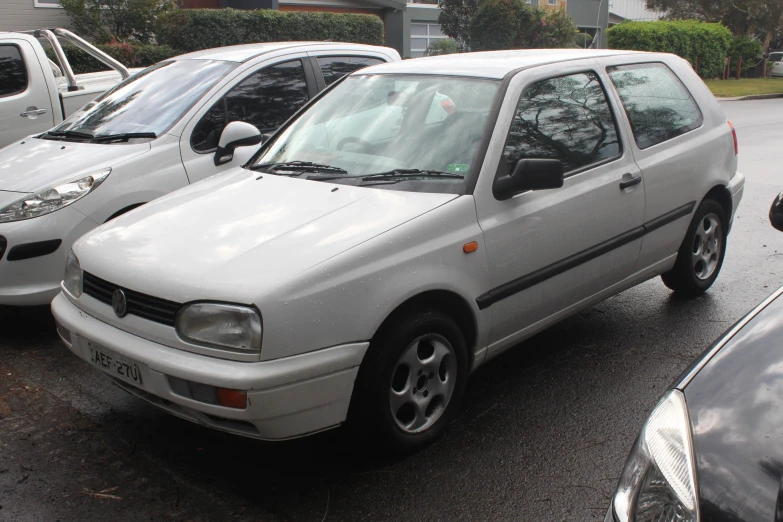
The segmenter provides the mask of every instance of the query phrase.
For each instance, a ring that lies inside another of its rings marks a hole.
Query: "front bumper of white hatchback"
[[[117,385],[129,392],[175,415],[212,428],[258,439],[279,440],[297,437],[334,427],[345,421],[358,369],[369,343],[351,343],[275,360],[259,362],[238,362],[196,354],[155,343],[114,327],[84,312],[61,293],[52,301],[52,311],[56,319],[60,336],[72,352],[92,365],[103,370]],[[198,397],[192,398],[182,391],[182,381],[193,384],[192,389],[206,389],[213,387],[246,391],[248,404],[242,409],[204,402]],[[132,373],[138,372],[138,383],[122,377],[93,361],[96,350],[106,352],[135,368]]]

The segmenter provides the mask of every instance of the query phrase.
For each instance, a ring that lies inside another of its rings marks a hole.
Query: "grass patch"
[[[712,92],[717,97],[737,97],[764,94],[783,94],[783,78],[744,78],[739,80],[708,80],[705,82]]]

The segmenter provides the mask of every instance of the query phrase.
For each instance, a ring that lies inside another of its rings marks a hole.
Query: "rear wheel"
[[[663,283],[677,294],[686,297],[694,297],[703,293],[714,283],[721,269],[725,254],[727,235],[727,223],[723,209],[715,200],[707,199],[702,202],[697,209],[679,251],[675,265],[670,271],[662,275]]]
[[[356,433],[362,436],[373,434],[373,440],[381,439],[387,448],[399,453],[413,452],[425,446],[440,436],[459,410],[467,378],[468,356],[462,332],[450,317],[436,310],[427,310],[403,316],[380,332],[372,342],[360,369],[353,395],[349,420]]]

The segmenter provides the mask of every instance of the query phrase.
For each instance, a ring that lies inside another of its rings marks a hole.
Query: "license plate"
[[[101,347],[91,344],[89,345],[90,357],[90,362],[94,365],[113,376],[124,380],[137,386],[142,386],[142,376],[138,364],[115,354]]]

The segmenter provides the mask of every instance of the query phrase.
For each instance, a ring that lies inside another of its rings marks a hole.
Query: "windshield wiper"
[[[73,131],[49,131],[43,134],[46,136],[51,136],[59,138],[74,138],[79,139],[90,140],[94,138],[93,134],[83,132]]]
[[[310,162],[300,161],[293,161],[291,162],[275,163],[259,164],[250,166],[250,170],[260,170],[265,169],[270,173],[278,175],[293,176],[299,176],[306,172],[331,172],[341,174],[347,174],[346,170],[338,167]],[[279,170],[285,172],[276,172]]]
[[[154,139],[158,137],[156,133],[150,132],[137,132],[133,133],[124,133],[110,134],[96,135],[92,137],[94,142],[115,140],[126,139],[143,138],[147,138]]]
[[[410,178],[425,178],[448,179],[464,179],[465,176],[461,174],[429,169],[395,169],[390,171],[367,175],[360,178],[364,181],[389,180],[394,180]]]

